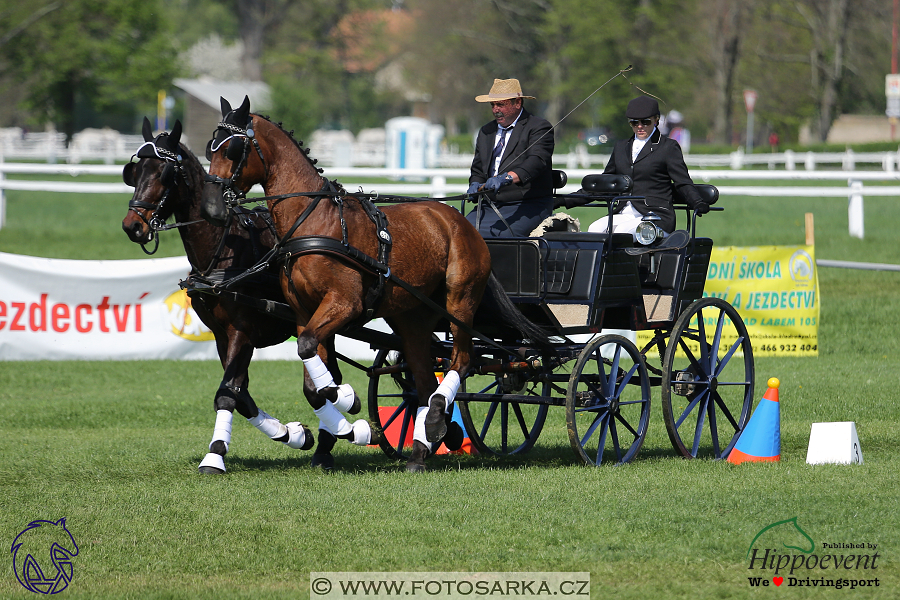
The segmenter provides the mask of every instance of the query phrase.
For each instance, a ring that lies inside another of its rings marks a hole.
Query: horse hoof
[[[288,435],[288,440],[283,442],[286,445],[291,448],[303,450],[308,450],[312,448],[315,442],[314,437],[310,429],[301,423],[297,422],[291,422],[286,424]]]
[[[445,416],[446,399],[440,395],[436,395],[431,398],[425,421],[425,429],[427,442],[435,443],[439,442],[444,438],[447,433],[447,426]]]
[[[379,445],[384,439],[384,433],[382,428],[378,425],[373,424],[369,422],[371,431],[369,445]]]
[[[453,451],[459,450],[462,446],[465,436],[462,427],[456,422],[451,422],[447,428],[447,432],[443,439],[444,444],[448,450]]]
[[[199,465],[198,468],[199,473],[204,474],[224,474],[226,470],[222,455],[216,453],[210,452],[204,458]]]
[[[406,471],[410,473],[423,473],[427,470],[424,464],[411,461],[406,464]]]
[[[347,414],[354,415],[358,414],[361,409],[361,401],[358,395],[354,393],[353,398],[353,402],[351,406],[347,411]]]
[[[335,462],[334,457],[330,454],[318,453],[314,453],[312,457],[311,464],[312,467],[319,467],[326,471],[331,471],[334,467]]]

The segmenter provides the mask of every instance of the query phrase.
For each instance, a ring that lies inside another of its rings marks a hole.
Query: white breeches
[[[636,210],[629,201],[620,213],[613,215],[613,233],[627,233],[634,234],[638,225],[644,216]],[[598,233],[607,233],[607,227],[609,223],[609,217],[605,216],[595,221],[589,226],[588,231]]]

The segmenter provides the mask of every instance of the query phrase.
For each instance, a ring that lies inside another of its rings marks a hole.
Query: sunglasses
[[[644,119],[630,119],[629,123],[633,128],[639,125],[648,126],[653,125],[653,119],[649,118]]]

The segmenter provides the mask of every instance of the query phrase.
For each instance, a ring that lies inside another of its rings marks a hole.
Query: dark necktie
[[[497,160],[502,154],[504,146],[505,134],[508,129],[500,128],[499,127],[500,137],[499,141],[494,148],[492,155],[490,166],[492,173],[495,168],[495,165],[498,165]]]

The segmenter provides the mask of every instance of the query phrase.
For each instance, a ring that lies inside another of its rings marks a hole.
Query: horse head
[[[43,520],[34,521],[14,539],[11,550],[14,555],[13,562],[17,579],[27,590],[44,594],[54,594],[64,589],[72,578],[73,571],[72,558],[78,555],[79,549],[73,537],[66,527],[65,517],[55,522]]]
[[[145,117],[143,121],[142,133],[144,141],[131,161],[123,167],[123,179],[126,184],[136,189],[129,204],[129,210],[122,223],[123,229],[132,241],[143,245],[153,240],[157,230],[174,211],[176,202],[166,200],[173,194],[177,195],[179,184],[186,182],[183,165],[186,154],[180,143],[182,132],[182,125],[180,121],[176,121],[171,132],[163,132],[154,138],[149,118]]]
[[[240,107],[234,110],[224,97],[220,97],[222,118],[206,147],[206,156],[210,163],[209,171],[202,195],[202,217],[217,226],[223,226],[227,220],[229,208],[228,202],[244,196],[254,184],[262,180],[266,170],[260,154],[258,162],[251,160],[251,147],[254,143],[253,117],[250,112],[250,98],[246,95]]]

